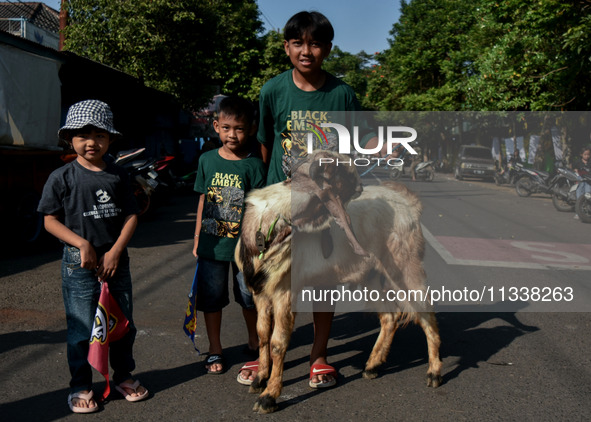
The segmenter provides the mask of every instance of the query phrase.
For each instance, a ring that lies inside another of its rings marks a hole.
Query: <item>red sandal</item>
[[[246,379],[241,376],[241,372],[244,370],[249,370],[256,373],[258,370],[259,363],[257,359],[256,361],[254,361],[248,362],[243,365],[239,371],[237,378],[237,382],[243,385],[247,385],[249,386],[252,384],[253,380],[246,378]]]
[[[334,367],[326,364],[313,364],[310,369],[310,377],[309,386],[314,389],[329,388],[335,385],[338,374]],[[334,378],[330,381],[323,381],[316,383],[312,381],[313,377],[319,375],[329,375]]]

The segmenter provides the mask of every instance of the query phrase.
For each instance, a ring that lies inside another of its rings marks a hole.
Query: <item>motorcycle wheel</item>
[[[427,174],[426,175],[426,180],[431,182],[432,181],[434,180],[435,176],[435,171],[432,169],[430,168],[426,170]]]
[[[390,171],[389,178],[392,180],[398,180],[402,174],[402,171],[396,168],[394,168]]]
[[[586,197],[586,195],[583,195],[578,198],[576,202],[575,207],[576,212],[579,217],[580,221],[584,223],[591,223],[591,199]]]
[[[568,184],[564,182],[555,189],[559,192],[552,192],[552,201],[555,208],[560,212],[570,212],[574,211],[575,206],[566,199],[568,194],[569,188]]]
[[[520,197],[527,197],[531,195],[532,188],[531,183],[532,185],[531,179],[528,177],[522,177],[524,178],[519,179],[516,184],[515,186],[516,192]]]

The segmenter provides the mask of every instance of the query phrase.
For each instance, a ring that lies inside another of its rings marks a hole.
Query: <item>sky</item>
[[[398,21],[400,9],[400,0],[301,0],[297,1],[289,0],[257,0],[262,19],[266,30],[273,29],[281,29],[292,15],[303,10],[321,12],[330,20],[335,30],[335,38],[332,44],[338,46],[341,50],[355,54],[363,50],[370,54],[383,51],[389,47],[388,40],[390,31],[394,23]],[[59,11],[60,0],[47,0],[43,2]]]

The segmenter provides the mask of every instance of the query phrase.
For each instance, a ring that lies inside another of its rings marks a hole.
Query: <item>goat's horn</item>
[[[325,192],[327,197],[323,196],[320,198],[327,209],[334,218],[338,226],[340,226],[344,231],[349,242],[353,249],[355,254],[362,256],[367,256],[369,255],[359,243],[351,227],[351,220],[344,207],[342,202],[338,196],[334,195],[332,191],[329,190]]]

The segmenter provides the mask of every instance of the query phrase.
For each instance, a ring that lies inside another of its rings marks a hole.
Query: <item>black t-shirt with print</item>
[[[113,245],[119,236],[126,217],[139,212],[137,205],[131,191],[127,172],[122,168],[114,164],[108,164],[104,170],[95,172],[85,168],[76,161],[72,161],[51,173],[44,187],[42,196],[38,208],[38,212],[49,215],[57,215],[65,226],[91,243],[95,249],[106,249]]]

